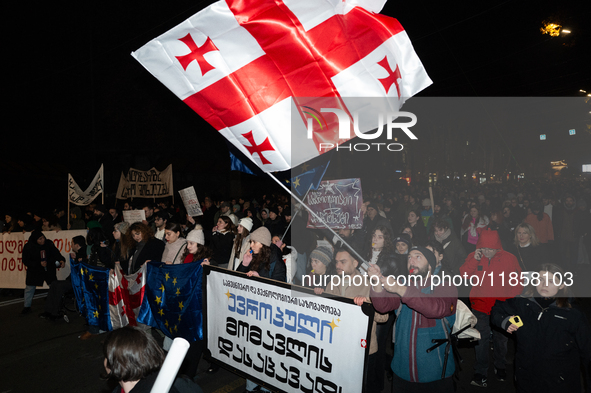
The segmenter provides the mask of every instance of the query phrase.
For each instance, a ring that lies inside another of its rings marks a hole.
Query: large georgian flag
[[[151,41],[132,54],[152,74],[266,172],[287,170],[326,151],[318,149],[321,142],[341,143],[349,139],[339,139],[337,117],[326,113],[325,127],[315,131],[311,140],[307,136],[308,113],[320,113],[321,108],[340,108],[350,115],[364,106],[349,98],[366,97],[393,98],[396,112],[404,101],[432,83],[419,60],[405,31],[396,19],[377,14],[385,4],[384,0],[227,0],[214,3],[176,27]],[[373,124],[360,127],[362,133],[378,126]]]

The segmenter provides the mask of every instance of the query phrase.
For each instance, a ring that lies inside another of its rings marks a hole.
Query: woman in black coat
[[[281,256],[281,252],[278,247],[271,243],[272,238],[269,230],[265,227],[261,227],[251,233],[250,244],[250,251],[244,255],[242,263],[238,266],[237,271],[246,273],[250,276],[256,276],[273,279],[279,281],[286,282],[286,268]]]
[[[226,216],[220,216],[217,223],[213,230],[210,243],[213,253],[213,257],[211,263],[212,265],[227,268],[234,244],[234,240],[236,232],[236,229],[231,219]]]
[[[138,222],[130,226],[129,231],[133,240],[133,248],[130,254],[129,268],[127,274],[132,274],[138,271],[144,263],[152,261],[161,262],[163,251],[164,253],[165,243],[155,238],[151,229],[148,225]]]

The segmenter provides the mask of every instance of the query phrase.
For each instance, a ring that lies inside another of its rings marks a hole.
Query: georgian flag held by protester
[[[313,138],[308,138],[305,108],[314,102],[317,108],[340,108],[350,115],[359,108],[348,97],[372,97],[393,98],[395,112],[408,99],[432,83],[415,52],[408,36],[397,20],[378,13],[386,2],[382,0],[317,1],[313,0],[268,0],[248,1],[226,0],[212,4],[174,28],[149,42],[132,54],[143,66],[247,156],[266,172],[287,170],[327,151],[319,148],[319,142],[341,143],[351,138],[339,139],[337,117],[327,114],[327,127],[314,131]],[[361,132],[372,130],[367,126],[362,126]]]

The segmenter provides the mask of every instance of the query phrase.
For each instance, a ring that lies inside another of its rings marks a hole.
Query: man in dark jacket
[[[27,314],[31,312],[31,306],[36,287],[43,285],[44,281],[49,285],[57,279],[56,272],[57,267],[63,268],[65,265],[65,259],[61,254],[52,241],[46,239],[41,230],[34,230],[31,234],[27,243],[23,248],[22,256],[23,264],[27,267],[26,280],[26,285],[24,297],[24,307],[20,314]]]

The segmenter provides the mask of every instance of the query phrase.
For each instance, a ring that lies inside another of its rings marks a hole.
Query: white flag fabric
[[[314,131],[313,138],[307,133],[308,115],[323,108],[340,108],[352,118],[353,112],[367,106],[346,98],[375,97],[393,99],[388,108],[396,112],[404,101],[432,83],[419,60],[405,31],[396,19],[377,14],[385,4],[385,0],[260,0],[256,1],[228,0],[214,3],[174,28],[149,42],[131,54],[152,74],[266,172],[287,170],[327,151],[320,148],[320,142],[338,144],[350,139],[339,137],[337,119],[334,114],[326,114],[328,126]],[[376,127],[373,123],[358,127],[363,132]]]
[[[146,281],[146,265],[144,264],[138,272],[130,275],[124,275],[122,270],[118,268],[113,269],[109,276],[109,303],[111,323],[113,330],[129,325],[133,326],[137,326],[137,319],[143,298]]]
[[[103,166],[102,164],[87,190],[83,192],[70,174],[68,174],[68,192],[69,202],[81,206],[85,206],[89,204],[99,195],[104,192],[104,179]]]

